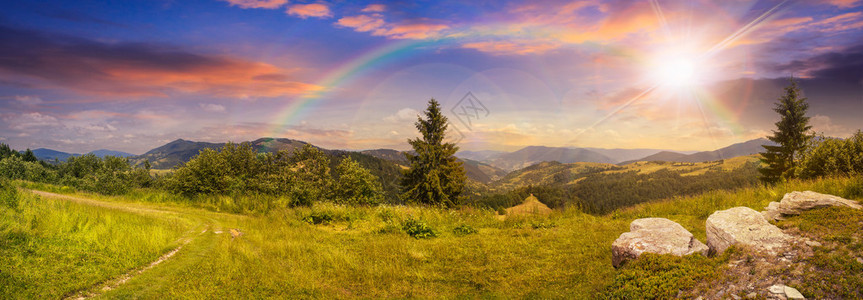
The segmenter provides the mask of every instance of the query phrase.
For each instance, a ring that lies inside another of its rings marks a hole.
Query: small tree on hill
[[[440,104],[436,100],[431,99],[425,112],[425,120],[420,116],[415,124],[423,138],[412,139],[408,140],[416,154],[405,153],[411,167],[405,172],[401,183],[403,191],[402,196],[406,201],[448,207],[458,205],[465,185],[466,173],[461,163],[454,156],[458,149],[455,144],[443,142],[448,124],[447,118],[441,113]]]
[[[334,192],[334,199],[339,202],[347,204],[375,204],[381,201],[382,195],[382,189],[377,177],[358,163],[349,156],[342,160],[336,168],[336,174],[339,176],[335,183]]]
[[[805,148],[807,143],[812,137],[808,132],[812,127],[808,125],[809,117],[805,116],[809,106],[805,99],[802,95],[796,81],[791,77],[790,84],[785,89],[785,94],[779,98],[774,109],[781,117],[780,121],[776,122],[777,130],[773,130],[773,135],[767,138],[779,145],[764,145],[766,152],[761,153],[762,160],[767,166],[759,170],[762,175],[761,180],[768,183],[772,183],[793,177],[797,161],[800,155]]]

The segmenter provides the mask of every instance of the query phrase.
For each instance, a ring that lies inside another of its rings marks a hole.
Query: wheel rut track
[[[164,253],[155,260],[141,266],[134,268],[119,276],[105,280],[87,288],[71,292],[63,297],[63,299],[87,299],[95,297],[117,288],[134,278],[155,267],[160,264],[169,260],[182,250],[186,246],[196,238],[206,233],[221,230],[216,221],[211,218],[204,218],[202,221],[204,229],[198,232],[201,226],[196,227],[178,240],[179,246]],[[102,208],[118,210],[132,213],[149,215],[160,214],[165,214],[184,217],[184,214],[175,211],[141,207],[137,207],[85,198],[36,190],[24,189],[24,191],[45,197],[69,201]],[[187,216],[192,220],[193,216]]]

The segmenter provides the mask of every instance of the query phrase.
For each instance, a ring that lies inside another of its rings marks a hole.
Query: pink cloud
[[[304,19],[310,17],[315,17],[319,18],[332,17],[332,13],[327,5],[320,3],[314,3],[310,4],[296,4],[289,7],[287,11],[287,14],[297,16]]]
[[[383,36],[395,39],[423,39],[436,37],[441,35],[443,31],[450,27],[447,25],[441,24],[425,19],[412,20],[401,23],[389,23],[385,21],[382,14],[377,13],[369,15],[359,15],[340,18],[336,23],[336,25],[353,29],[358,32],[369,32],[375,36]]]
[[[386,6],[382,4],[370,4],[360,11],[365,12],[383,12],[386,10]]]
[[[229,2],[232,6],[236,6],[247,9],[250,8],[258,8],[273,9],[278,8],[288,3],[288,0],[223,0]]]
[[[824,0],[823,2],[827,4],[835,6],[839,8],[850,8],[858,6],[860,4],[860,0]]]
[[[341,18],[335,23],[338,25],[344,27],[352,28],[358,32],[367,32],[371,31],[376,30],[385,26],[385,22],[381,15],[359,15],[355,16],[350,16]]]

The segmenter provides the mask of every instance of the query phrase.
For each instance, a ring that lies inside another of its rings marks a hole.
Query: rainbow
[[[317,81],[316,85],[321,87],[321,90],[306,95],[291,99],[290,103],[276,114],[272,127],[268,130],[269,136],[276,137],[283,135],[285,126],[293,123],[301,116],[311,111],[313,107],[321,104],[326,96],[340,87],[357,78],[371,70],[414,54],[414,50],[431,45],[441,44],[442,40],[407,40],[395,40],[352,58],[331,71]]]

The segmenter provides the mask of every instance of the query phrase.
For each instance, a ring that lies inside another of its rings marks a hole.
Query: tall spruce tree
[[[774,109],[781,117],[780,121],[776,122],[777,130],[773,130],[773,135],[767,138],[779,145],[764,145],[766,152],[761,153],[762,160],[767,166],[759,170],[762,175],[761,180],[768,183],[773,183],[786,179],[794,177],[796,163],[801,153],[812,136],[808,132],[812,127],[808,125],[809,117],[805,116],[809,106],[799,89],[796,80],[792,77],[789,84],[785,89],[784,95],[779,98]]]
[[[466,173],[462,165],[454,155],[459,149],[454,143],[444,143],[445,133],[448,126],[448,120],[441,112],[440,105],[435,99],[431,99],[425,112],[425,118],[419,117],[415,125],[423,137],[408,140],[416,154],[405,153],[411,167],[404,172],[401,184],[403,192],[402,196],[406,201],[446,207],[452,207],[459,204],[466,179]]]

